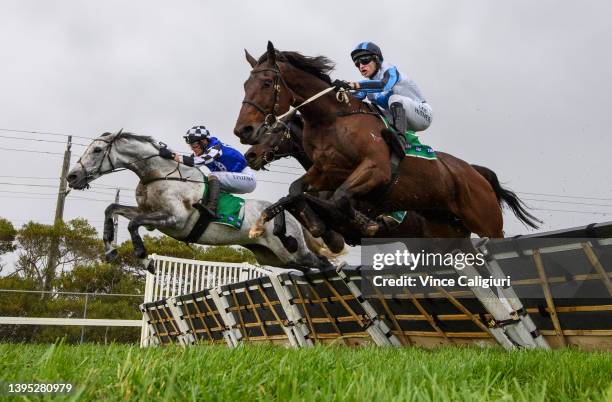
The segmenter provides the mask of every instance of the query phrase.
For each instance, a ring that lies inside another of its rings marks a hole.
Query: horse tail
[[[543,223],[542,221],[527,211],[527,207],[523,201],[514,192],[509,189],[502,187],[495,172],[490,169],[489,168],[477,165],[471,165],[474,169],[490,183],[496,195],[499,204],[505,203],[519,220],[525,224],[535,229],[539,229],[539,224]]]
[[[307,248],[315,254],[322,257],[333,260],[339,257],[348,253],[346,245],[343,250],[337,253],[333,253],[326,245],[324,241],[320,238],[315,238],[306,228],[302,227],[302,229]]]

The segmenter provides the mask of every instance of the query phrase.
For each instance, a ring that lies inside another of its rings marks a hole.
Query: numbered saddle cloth
[[[209,222],[227,225],[237,229],[240,229],[242,225],[244,217],[244,208],[245,200],[242,198],[232,194],[221,191],[219,197],[217,208],[217,219],[213,219]],[[206,200],[208,193],[208,185],[207,180],[205,177],[206,182],[203,193],[203,199]]]
[[[214,223],[224,224],[235,228],[240,229],[242,225],[244,217],[244,207],[245,201],[243,198],[227,193],[222,192],[221,191],[217,208],[217,215],[219,218],[211,221]]]

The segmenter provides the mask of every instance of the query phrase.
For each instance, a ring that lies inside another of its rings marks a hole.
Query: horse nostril
[[[67,181],[70,182],[71,182],[77,179],[77,175],[75,174],[71,174],[67,176]]]
[[[236,136],[238,136],[241,140],[241,142],[246,143],[245,141],[249,141],[249,140],[252,135],[254,131],[254,130],[253,126],[249,125],[241,128],[235,128],[234,132]]]

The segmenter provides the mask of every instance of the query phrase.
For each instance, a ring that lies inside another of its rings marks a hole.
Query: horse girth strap
[[[184,242],[189,243],[196,243],[205,231],[211,222],[211,220],[206,214],[200,213],[198,219],[188,235],[183,239]]]
[[[363,114],[370,115],[379,116],[379,113],[375,112],[368,111],[362,110],[358,110],[354,111],[349,111],[343,112],[345,111],[338,112],[335,114],[339,117],[344,117],[359,114]]]

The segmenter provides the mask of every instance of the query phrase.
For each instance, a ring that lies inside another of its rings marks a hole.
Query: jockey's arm
[[[396,67],[390,67],[384,74],[383,78],[380,80],[362,80],[355,83],[355,88],[364,93],[372,93],[385,92],[391,90],[396,83],[398,82],[399,78],[399,74]]]
[[[206,152],[199,156],[195,155],[186,156],[184,155],[176,155],[175,158],[176,161],[184,164],[191,167],[196,166],[206,165],[212,163],[216,159],[220,158],[222,154],[221,144],[217,144],[213,146],[206,150]]]

